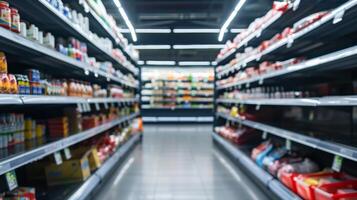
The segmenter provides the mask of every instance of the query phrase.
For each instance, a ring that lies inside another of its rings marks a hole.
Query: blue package
[[[269,146],[257,156],[256,161],[256,162],[258,166],[263,167],[263,160],[274,148],[275,147],[271,144],[269,144]]]

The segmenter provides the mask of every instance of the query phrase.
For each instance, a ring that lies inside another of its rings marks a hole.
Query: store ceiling
[[[121,2],[135,29],[220,29],[223,24],[239,0],[122,0]],[[160,45],[193,44],[219,44],[218,39],[218,33],[137,33],[138,40],[134,45]],[[187,61],[214,61],[219,49],[199,50],[196,49],[186,50],[165,49],[167,50],[140,50],[140,54],[141,60],[164,60]],[[248,0],[244,5],[229,28],[245,29],[256,18],[262,16],[271,8],[272,0]],[[102,1],[106,4],[107,9],[121,24],[125,25],[117,9],[110,0],[106,1]],[[238,33],[226,33],[224,40],[231,39]],[[127,39],[131,39],[130,33],[124,33]]]

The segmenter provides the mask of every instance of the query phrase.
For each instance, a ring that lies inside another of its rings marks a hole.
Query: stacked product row
[[[62,0],[41,0],[39,1],[0,1],[0,35],[1,39],[0,66],[0,185],[0,199],[80,199],[84,199],[90,196],[93,189],[98,186],[129,150],[139,141],[142,130],[142,122],[140,116],[140,105],[137,98],[139,94],[139,69],[136,62],[138,56],[116,28],[111,30],[116,34],[115,38],[103,34],[104,27],[92,27],[92,23],[97,23],[102,18],[93,18],[91,14],[79,8],[83,5],[78,2]],[[100,1],[80,1],[87,4],[100,3]],[[108,27],[117,27],[113,20]]]
[[[357,0],[346,0],[338,2],[328,1],[324,3],[317,1],[303,2],[299,1],[283,2],[274,2],[270,11],[264,16],[254,21],[247,30],[237,36],[217,57],[215,101],[215,141],[222,146],[248,170],[255,179],[268,190],[274,199],[338,200],[352,200],[357,198],[357,154],[355,120],[357,67],[355,47],[357,28],[352,25],[357,13]]]
[[[10,191],[4,192],[4,189],[9,187],[2,182],[1,198],[6,199],[25,199],[29,200],[42,199],[59,199],[66,196],[58,196],[50,193],[51,189],[47,192],[42,191],[45,185],[47,188],[70,187],[86,180],[106,163],[106,162],[122,145],[136,134],[138,134],[142,131],[141,126],[139,121],[134,121],[132,125],[119,127],[115,127],[102,134],[85,141],[66,150],[59,155],[55,162],[49,157],[18,169],[9,175],[14,185],[18,185],[18,187]]]
[[[151,108],[212,108],[213,86],[213,76],[212,72],[204,74],[194,73],[189,73],[177,72],[173,71],[166,74],[144,74],[142,90],[142,101],[149,103],[148,107]]]

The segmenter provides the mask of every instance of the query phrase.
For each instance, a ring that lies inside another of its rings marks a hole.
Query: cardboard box
[[[87,154],[91,172],[92,172],[99,168],[101,165],[102,164],[99,158],[97,150],[95,147],[90,148],[84,147],[80,147],[73,150],[72,150],[71,154],[75,156],[79,156],[85,154]]]
[[[73,156],[72,159],[64,161],[61,165],[51,164],[46,166],[45,169],[47,184],[50,186],[54,185],[58,185],[72,183],[84,181],[91,175],[90,167],[88,158],[89,154],[88,152],[80,157]]]

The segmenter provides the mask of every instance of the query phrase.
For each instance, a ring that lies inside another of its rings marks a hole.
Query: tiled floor
[[[97,195],[95,199],[100,200],[163,200],[245,200],[261,200],[268,199],[251,181],[218,150],[213,145],[209,134],[212,130],[211,126],[199,125],[175,125],[171,126],[165,125],[150,126],[146,125],[142,144],[138,146],[117,171]]]

